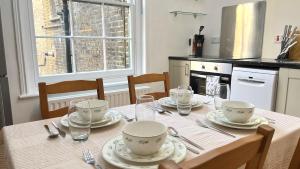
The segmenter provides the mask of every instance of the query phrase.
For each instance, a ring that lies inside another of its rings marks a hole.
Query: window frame
[[[130,48],[129,46],[131,56],[129,69],[118,69],[99,71],[82,72],[59,74],[55,75],[39,76],[37,59],[36,54],[36,37],[34,27],[32,4],[32,0],[13,0],[13,4],[17,49],[18,56],[17,57],[19,63],[20,81],[20,90],[21,88],[20,98],[32,97],[38,95],[38,89],[37,84],[42,81],[47,83],[51,83],[68,80],[86,80],[100,78],[104,78],[105,82],[104,86],[107,88],[111,87],[115,88],[119,86],[122,87],[127,83],[126,76],[143,73],[144,69],[143,67],[144,59],[144,31],[143,0],[133,0],[129,3],[118,2],[114,2],[107,0],[74,0],[72,1],[98,2],[109,5],[116,5],[129,6],[131,16],[131,28],[129,28],[130,33],[129,33],[128,37],[121,37],[125,39],[131,39]],[[96,38],[116,39],[120,39],[120,37],[106,37],[104,36]],[[61,38],[70,36],[57,36]],[[77,36],[81,38],[86,36]]]

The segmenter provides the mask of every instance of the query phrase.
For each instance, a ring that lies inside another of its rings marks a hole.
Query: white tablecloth
[[[52,121],[60,122],[58,117],[54,119],[45,120],[15,125],[3,128],[4,142],[4,147],[8,163],[11,168],[20,169],[62,169],[70,168],[74,169],[85,168],[94,168],[83,162],[81,157],[82,144],[73,142],[69,134],[66,138],[47,139],[48,134],[43,126],[44,124],[48,124]],[[256,131],[248,131],[231,129],[219,127],[237,136],[237,138],[232,138],[205,128],[200,127],[195,123],[195,119],[200,119],[204,120],[207,112],[213,109],[213,105],[204,105],[203,107],[192,111],[191,115],[183,117],[176,114],[172,116],[161,115],[157,114],[155,120],[160,121],[169,126],[175,127],[183,135],[191,139],[205,148],[205,151],[201,151],[200,155],[208,151],[224,145],[255,132]],[[259,115],[271,118],[275,120],[275,124],[269,124],[276,129],[265,164],[265,169],[287,169],[296,146],[297,141],[300,135],[300,119],[298,118],[259,109],[255,109],[255,113]],[[97,158],[97,161],[106,169],[113,169],[115,168],[103,160],[101,156],[101,150],[104,143],[110,139],[119,135],[127,122],[123,121],[113,126],[97,129],[93,129],[91,134],[85,146],[90,149]],[[114,109],[126,114],[132,115],[134,111],[134,105],[119,107]],[[197,156],[189,152],[185,160],[190,159]]]

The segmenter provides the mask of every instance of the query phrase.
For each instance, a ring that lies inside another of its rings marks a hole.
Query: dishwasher
[[[230,99],[232,100],[249,102],[253,104],[258,108],[261,108],[267,110],[271,110],[271,111],[275,110],[275,106],[277,89],[278,74],[278,70],[272,70],[258,69],[238,67],[234,67],[233,69],[231,83],[231,92]]]

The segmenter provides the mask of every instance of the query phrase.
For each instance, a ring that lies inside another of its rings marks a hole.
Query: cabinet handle
[[[254,83],[263,84],[266,82],[259,80],[250,79],[242,78],[238,78],[239,81],[247,82],[250,83]]]

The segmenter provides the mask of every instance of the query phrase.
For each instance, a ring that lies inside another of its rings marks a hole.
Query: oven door
[[[229,84],[230,86],[231,80],[231,75],[223,74],[212,73],[206,72],[195,71],[191,71],[190,76],[190,85],[192,88],[195,94],[206,95],[207,95],[207,88],[208,76],[214,76],[219,77],[217,83],[222,83]]]

